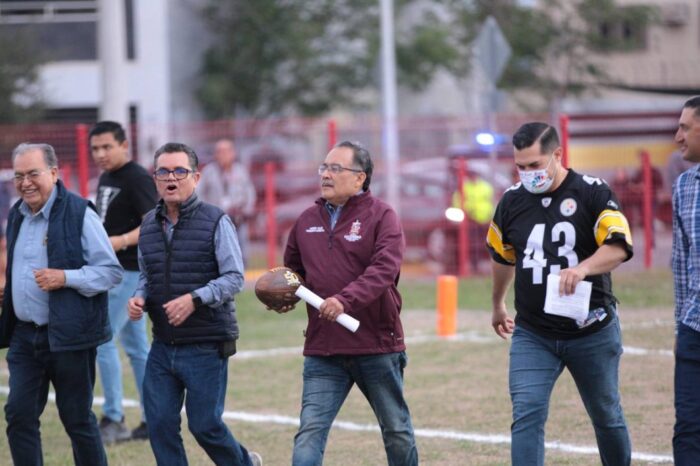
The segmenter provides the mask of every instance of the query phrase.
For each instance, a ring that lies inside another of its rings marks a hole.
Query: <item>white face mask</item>
[[[554,181],[554,177],[548,175],[548,170],[553,160],[553,153],[545,169],[533,170],[522,170],[518,169],[519,176],[524,188],[531,193],[536,194],[547,192],[551,187]]]

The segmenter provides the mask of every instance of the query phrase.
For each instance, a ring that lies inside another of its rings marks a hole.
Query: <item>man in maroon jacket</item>
[[[314,205],[303,212],[291,230],[284,257],[285,265],[303,276],[307,287],[325,299],[318,312],[308,307],[308,323],[304,348],[303,394],[299,430],[295,437],[293,466],[321,465],[330,427],[353,384],[357,384],[369,402],[379,422],[389,465],[418,465],[418,457],[410,414],[403,395],[403,371],[407,362],[400,312],[402,300],[397,288],[404,245],[404,238],[398,217],[389,205],[371,195],[369,188],[374,165],[367,150],[357,143],[345,141],[338,144],[330,151],[319,168],[321,196]],[[362,322],[355,334],[334,322],[340,313],[347,313]]]

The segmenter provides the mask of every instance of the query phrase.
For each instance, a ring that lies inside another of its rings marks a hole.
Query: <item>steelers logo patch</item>
[[[560,212],[562,215],[567,217],[572,215],[576,212],[577,208],[577,201],[572,198],[566,198],[560,205]]]

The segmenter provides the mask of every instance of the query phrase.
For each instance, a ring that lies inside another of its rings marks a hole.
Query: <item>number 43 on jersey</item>
[[[543,284],[543,270],[548,267],[548,262],[545,257],[543,245],[546,233],[546,224],[542,223],[537,223],[533,228],[529,235],[524,253],[523,264],[523,269],[532,269],[532,284]],[[577,265],[579,261],[576,253],[574,249],[576,242],[576,232],[574,226],[569,222],[564,221],[555,224],[551,230],[551,242],[555,245],[559,245],[557,255],[566,259],[569,268]],[[558,264],[552,264],[549,268],[549,274],[553,274],[558,275],[562,266]]]

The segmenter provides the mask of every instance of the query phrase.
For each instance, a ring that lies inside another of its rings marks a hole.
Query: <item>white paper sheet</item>
[[[582,281],[577,284],[574,294],[565,296],[559,296],[560,275],[549,274],[547,278],[547,288],[544,309],[545,313],[567,317],[575,320],[578,322],[583,322],[587,319],[589,312],[592,283],[587,281]]]

